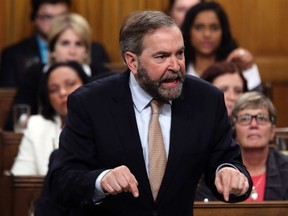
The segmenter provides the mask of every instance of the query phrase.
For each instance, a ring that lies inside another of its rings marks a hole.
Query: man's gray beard
[[[149,94],[154,98],[160,100],[167,101],[176,99],[181,95],[183,83],[185,78],[185,77],[179,70],[177,73],[173,72],[168,72],[164,74],[161,78],[159,82],[152,81],[148,76],[147,70],[141,65],[140,60],[139,62],[138,76],[139,80],[138,81],[140,86]],[[161,88],[161,81],[170,78],[176,78],[176,76],[180,83],[176,88],[172,88],[168,89]]]

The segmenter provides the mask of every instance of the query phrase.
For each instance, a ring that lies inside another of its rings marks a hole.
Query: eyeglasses
[[[37,15],[37,19],[38,19],[42,21],[50,21],[54,18],[58,16],[64,15],[66,13],[60,13],[62,14],[57,14],[53,15],[49,14],[39,14]]]
[[[55,16],[50,15],[46,14],[40,15],[40,13],[37,17],[39,20],[44,21],[51,21]]]
[[[235,120],[239,125],[246,126],[251,124],[253,119],[255,119],[258,125],[266,125],[273,121],[273,117],[270,119],[269,115],[260,113],[256,115],[254,115],[246,114],[235,117]]]

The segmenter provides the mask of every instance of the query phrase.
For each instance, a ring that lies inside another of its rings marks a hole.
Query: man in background
[[[17,43],[6,48],[2,51],[0,74],[0,87],[18,87],[23,77],[25,70],[36,63],[41,63],[45,64],[48,63],[48,54],[47,39],[51,24],[51,20],[55,17],[69,12],[71,5],[71,0],[31,0],[31,13],[30,18],[33,23],[35,30],[34,34],[30,37],[22,40]],[[96,68],[101,67],[103,63],[110,61],[102,45],[93,42],[92,47],[91,58],[92,60],[91,67]]]

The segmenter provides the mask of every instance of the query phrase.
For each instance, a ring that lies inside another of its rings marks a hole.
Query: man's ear
[[[138,62],[136,54],[133,53],[128,51],[128,52],[125,53],[125,60],[127,65],[130,70],[134,75],[134,76],[137,75],[138,66]]]

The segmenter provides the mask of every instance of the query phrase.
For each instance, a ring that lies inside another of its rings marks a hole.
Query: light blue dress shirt
[[[48,45],[46,41],[42,39],[38,34],[36,37],[38,46],[39,46],[40,53],[41,57],[41,61],[43,64],[47,64],[48,62]]]

